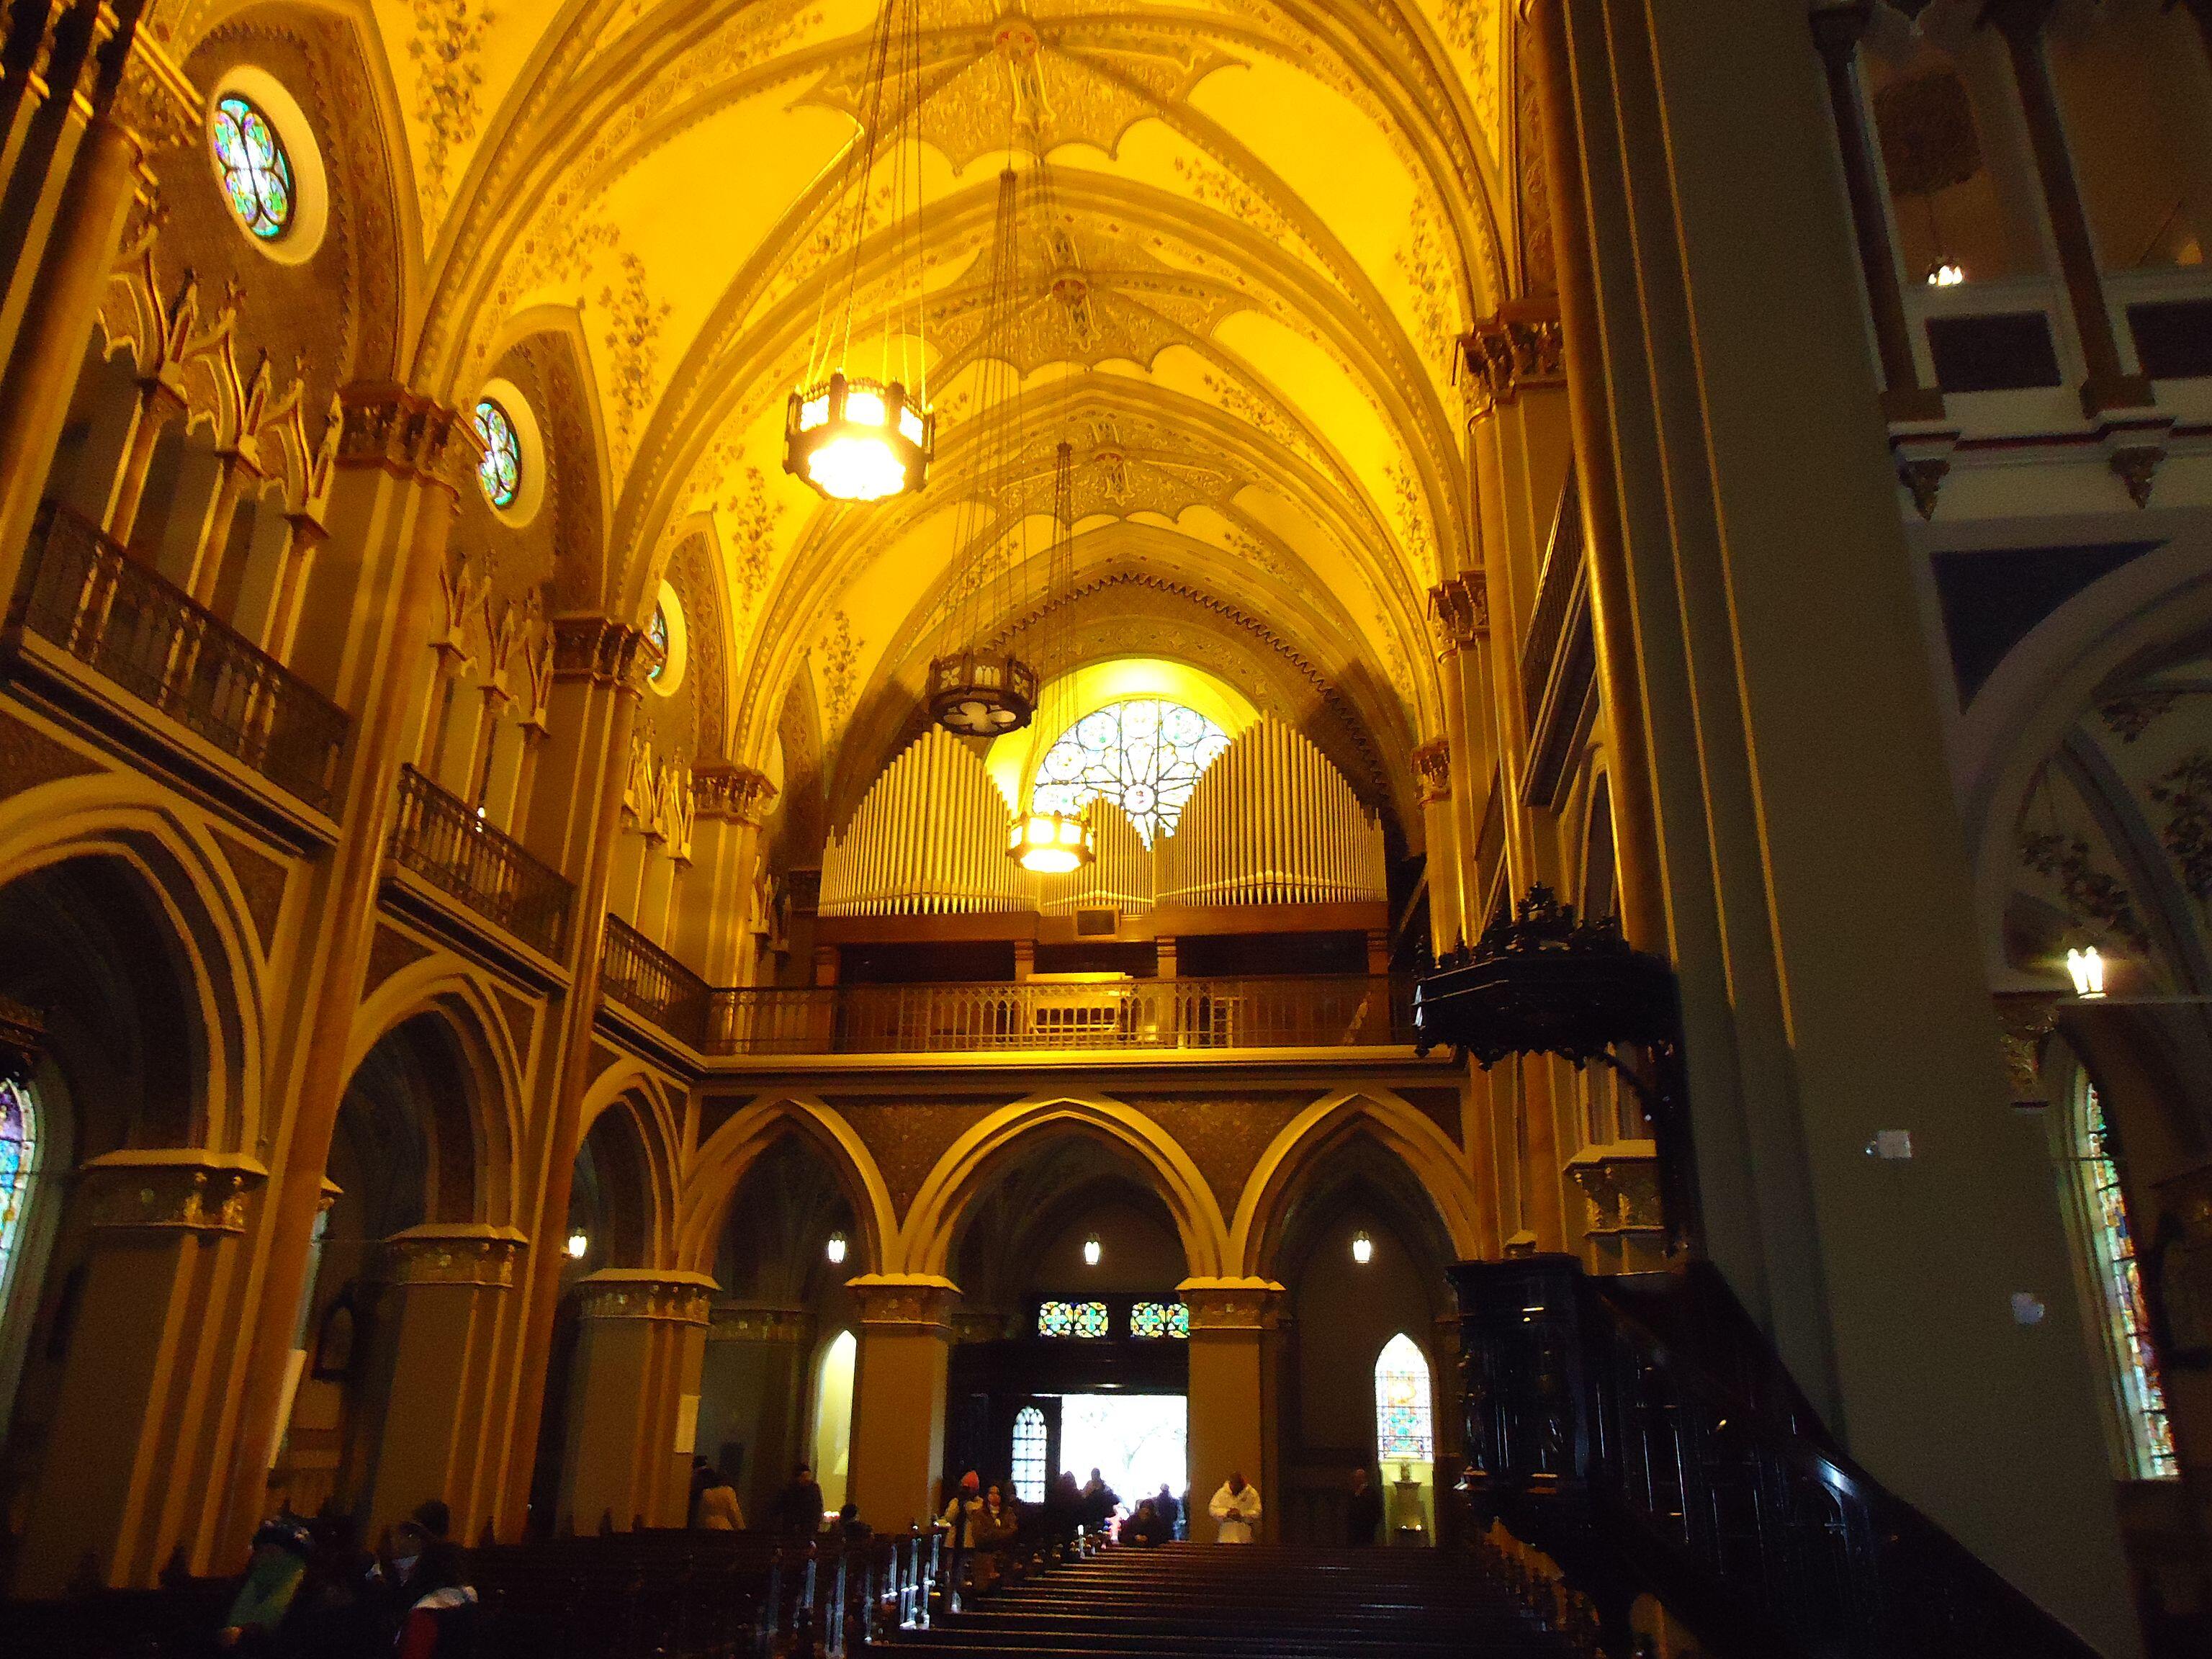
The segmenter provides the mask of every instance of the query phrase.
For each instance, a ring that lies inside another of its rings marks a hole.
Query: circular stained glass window
[[[516,502],[521,484],[521,453],[516,429],[509,415],[497,402],[487,399],[478,402],[474,413],[474,425],[486,448],[478,471],[480,485],[493,507],[504,509]]]
[[[1155,699],[1137,699],[1106,706],[1080,719],[1055,742],[1039,764],[1033,796],[1039,808],[1076,813],[1093,797],[1103,796],[1119,804],[1148,846],[1161,834],[1171,832],[1201,773],[1229,745],[1229,736],[1212,721],[1192,708]]]
[[[646,672],[648,682],[658,682],[669,664],[670,631],[665,605],[657,605],[647,628],[647,636],[654,658]]]
[[[296,198],[293,167],[272,123],[260,107],[235,92],[219,97],[210,117],[210,140],[219,179],[233,212],[248,233],[264,242],[280,238],[291,225]]]

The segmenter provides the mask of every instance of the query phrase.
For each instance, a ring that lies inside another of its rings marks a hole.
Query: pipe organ
[[[1036,910],[1054,915],[1096,907],[1141,915],[1156,906],[1380,902],[1388,896],[1382,824],[1317,748],[1288,724],[1264,717],[1232,741],[1200,776],[1174,830],[1148,848],[1119,804],[1098,799],[1087,810],[1098,841],[1096,863],[1068,876],[1036,878],[1006,855],[1012,811],[974,750],[952,733],[934,728],[903,751],[872,787],[842,833],[832,836],[823,855],[820,912],[823,916],[921,915]]]

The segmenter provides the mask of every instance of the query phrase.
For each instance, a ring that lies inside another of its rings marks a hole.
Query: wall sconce
[[[1086,1266],[1094,1267],[1099,1265],[1103,1253],[1100,1241],[1095,1234],[1086,1238],[1083,1247],[1083,1255]]]
[[[588,1251],[590,1241],[587,1234],[582,1228],[575,1228],[568,1235],[566,1244],[567,1254],[572,1260],[581,1261]]]
[[[2105,964],[2098,948],[2091,946],[2081,949],[2068,949],[2067,965],[2077,996],[2085,1000],[2102,998],[2105,994]]]
[[[1356,1234],[1352,1243],[1352,1254],[1355,1263],[1363,1267],[1370,1264],[1374,1255],[1374,1243],[1369,1233],[1363,1230]]]
[[[833,1232],[827,1241],[825,1252],[829,1261],[833,1264],[842,1264],[846,1259],[848,1243],[847,1237],[841,1232]]]

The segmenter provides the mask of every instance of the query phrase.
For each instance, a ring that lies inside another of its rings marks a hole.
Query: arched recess
[[[1068,1134],[1088,1136],[1120,1155],[1153,1184],[1176,1224],[1193,1278],[1218,1279],[1226,1271],[1228,1232],[1212,1191],[1187,1152],[1155,1122],[1128,1105],[1103,1097],[1036,1096],[994,1112],[965,1133],[946,1151],[921,1185],[901,1230],[890,1272],[946,1276],[971,1202],[1007,1164],[1050,1138]]]
[[[594,1241],[581,1262],[585,1273],[607,1268],[640,1269],[668,1266],[672,1261],[677,1223],[680,1103],[653,1075],[633,1063],[618,1063],[602,1073],[586,1093],[580,1117],[580,1133],[570,1200],[570,1226],[582,1225]]]
[[[888,1188],[873,1157],[848,1121],[811,1096],[782,1096],[756,1100],[717,1127],[694,1156],[680,1195],[675,1261],[687,1271],[709,1273],[737,1187],[754,1164],[780,1141],[794,1136],[804,1140],[836,1178],[851,1208],[855,1227],[847,1264],[853,1276],[884,1272],[898,1234],[896,1212]]]
[[[1274,1139],[1247,1181],[1230,1237],[1232,1270],[1246,1277],[1271,1278],[1286,1219],[1299,1187],[1324,1162],[1364,1139],[1390,1154],[1425,1201],[1450,1260],[1476,1259],[1483,1254],[1482,1206],[1459,1148],[1435,1121],[1394,1092],[1354,1090],[1328,1096],[1306,1109]]]

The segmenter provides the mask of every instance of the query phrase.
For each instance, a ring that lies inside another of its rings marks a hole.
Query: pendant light
[[[1054,738],[1072,722],[1075,662],[1072,623],[1061,616],[1072,605],[1073,585],[1073,445],[1063,437],[1056,450],[1054,499],[1055,532],[1042,611],[1042,641],[1038,655],[1046,678],[1042,732]],[[1010,836],[1009,855],[1027,870],[1036,874],[1066,874],[1091,863],[1096,858],[1095,835],[1089,823],[1077,812],[1046,807],[1036,800],[1033,784],[1030,803],[1015,821]]]
[[[923,292],[920,115],[920,0],[884,0],[872,46],[860,130],[848,149],[836,204],[847,257],[842,279],[824,283],[805,381],[788,398],[784,466],[829,500],[852,503],[877,501],[922,489],[934,447],[934,419],[928,404],[922,312]],[[863,255],[870,234],[877,160],[888,136],[891,163],[889,198],[881,219],[893,238],[890,293],[874,346],[854,339]]]
[[[976,481],[956,515],[953,633],[962,647],[932,660],[926,692],[929,713],[936,722],[959,735],[992,738],[1027,726],[1036,710],[1039,684],[1036,670],[1014,650],[983,644],[984,635],[1012,610],[1027,560],[1025,495],[1017,475],[1025,448],[1022,379],[1014,362],[1013,331],[1021,301],[1021,181],[1010,161],[1000,174],[983,319],[975,348]]]

